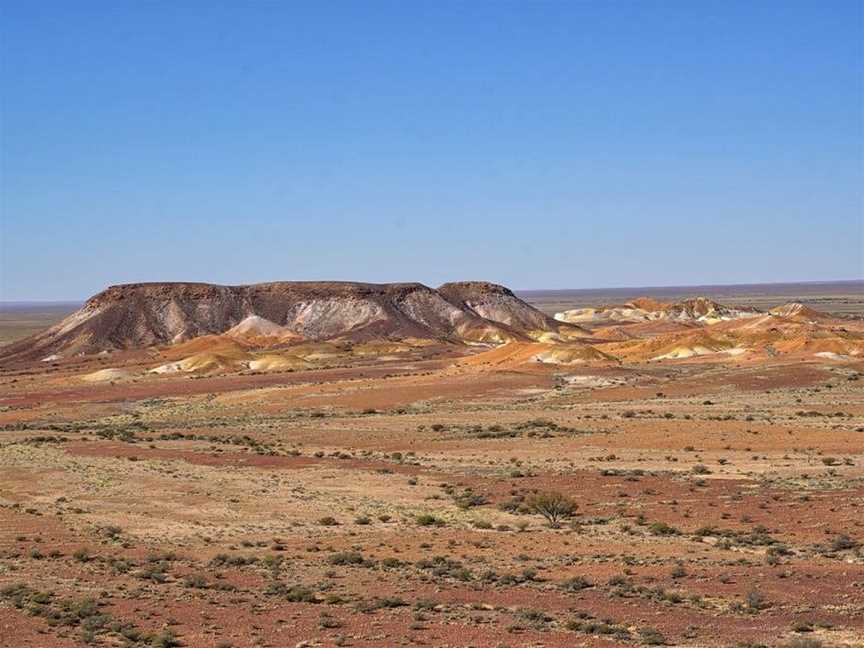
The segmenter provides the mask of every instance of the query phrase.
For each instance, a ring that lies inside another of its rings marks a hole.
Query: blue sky
[[[862,277],[864,186],[862,2],[593,1],[589,2],[97,2],[3,2],[2,28],[2,226],[0,230],[0,300],[77,299],[122,282],[184,280],[241,283],[285,279],[417,280],[432,285],[454,279],[487,279],[523,289],[856,279]]]

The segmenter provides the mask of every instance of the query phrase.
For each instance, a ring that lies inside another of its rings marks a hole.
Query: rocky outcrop
[[[419,283],[374,284],[350,282],[276,282],[243,286],[226,286],[197,283],[144,283],[113,286],[89,299],[81,309],[47,330],[0,350],[0,360],[18,359],[29,360],[174,344],[205,335],[228,333],[232,337],[269,338],[280,341],[348,338],[356,340],[417,338],[470,343],[500,343],[568,332],[578,334],[582,329],[553,320],[516,297],[504,286],[480,282],[446,284],[437,291]]]
[[[560,331],[562,324],[518,298],[511,290],[503,286],[486,282],[455,282],[444,284],[437,289],[438,293],[456,307],[486,319],[507,325],[523,332],[545,332]]]
[[[582,308],[556,313],[555,319],[559,321],[581,324],[631,323],[661,320],[709,324],[724,321],[754,317],[760,314],[758,310],[748,307],[734,307],[723,305],[705,297],[698,297],[674,303],[665,303],[643,297],[621,305],[606,306],[597,308]]]

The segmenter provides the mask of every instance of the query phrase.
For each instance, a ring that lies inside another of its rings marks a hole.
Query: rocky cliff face
[[[309,341],[346,337],[359,340],[420,338],[456,342],[500,343],[516,339],[530,339],[542,334],[558,334],[565,328],[570,335],[581,330],[550,318],[519,299],[505,287],[483,282],[447,283],[436,291],[419,283],[372,284],[348,282],[277,282],[244,286],[225,286],[195,283],[148,283],[113,286],[89,299],[83,307],[50,329],[0,350],[0,359],[42,359],[53,355],[66,356],[122,349],[135,349],[181,342],[201,335],[226,333],[237,327],[265,336],[277,329],[281,338],[293,334]]]
[[[439,294],[456,307],[473,313],[480,317],[507,325],[524,332],[544,332],[559,331],[560,323],[520,299],[510,290],[503,286],[486,282],[456,282],[444,284],[437,289]]]

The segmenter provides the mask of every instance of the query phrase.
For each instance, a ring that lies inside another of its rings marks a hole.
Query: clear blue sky
[[[862,277],[864,167],[862,1],[655,1],[215,2],[67,2],[5,0],[2,4],[2,246],[0,300],[83,298],[117,282],[194,279],[228,284],[287,279],[417,280],[433,285],[453,279],[489,279],[520,289],[847,279]]]

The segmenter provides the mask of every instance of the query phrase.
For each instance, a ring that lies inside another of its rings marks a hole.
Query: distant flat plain
[[[752,306],[764,310],[787,302],[800,301],[818,310],[842,316],[864,316],[864,279],[847,281],[694,286],[540,290],[516,291],[519,296],[546,313],[552,314],[565,310],[607,304],[620,304],[639,297],[648,296],[659,300],[672,302],[696,296],[705,296],[721,303]],[[54,324],[81,306],[79,301],[51,302],[0,302],[0,345],[7,344],[38,332]]]
[[[764,310],[789,302],[802,302],[818,310],[841,316],[864,316],[864,280],[850,280],[849,281],[722,285],[588,289],[537,290],[516,291],[518,295],[539,309],[550,314],[564,310],[609,304],[622,304],[639,297],[651,297],[661,301],[673,302],[702,295],[718,302],[730,305],[750,306]]]
[[[7,344],[15,340],[20,339],[41,331],[59,321],[81,306],[81,302],[0,302],[0,345]]]

